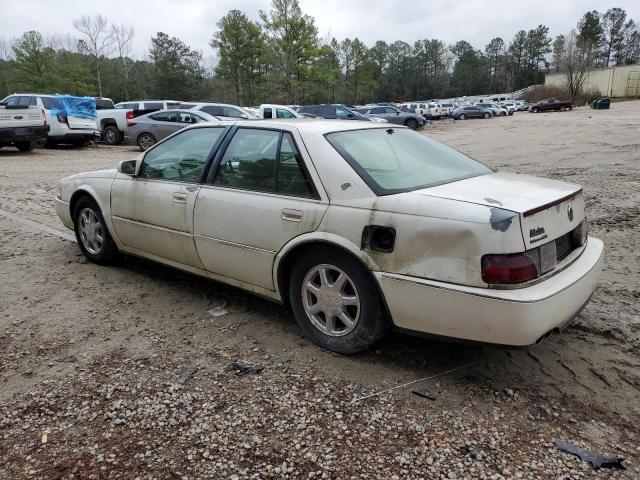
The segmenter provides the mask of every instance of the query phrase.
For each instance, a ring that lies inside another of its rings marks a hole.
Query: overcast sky
[[[300,0],[302,10],[313,17],[321,37],[351,38],[358,37],[369,46],[379,39],[387,41],[403,40],[411,43],[417,39],[438,38],[449,44],[464,39],[481,50],[490,39],[500,36],[508,43],[519,29],[527,30],[541,24],[548,25],[552,36],[566,32],[573,28],[583,13],[593,9],[603,12],[615,6],[625,9],[630,17],[640,24],[640,0],[620,0],[613,2],[601,0],[532,0],[526,1],[492,0]],[[3,19],[0,38],[16,37],[29,30],[37,30],[45,34],[75,33],[72,26],[72,19],[83,14],[102,14],[115,23],[134,24],[136,32],[134,43],[134,56],[141,57],[148,51],[151,36],[160,31],[179,37],[193,48],[201,50],[207,58],[214,54],[207,44],[216,28],[217,20],[233,8],[242,9],[252,20],[258,20],[258,10],[269,10],[271,0],[0,0],[0,15]]]

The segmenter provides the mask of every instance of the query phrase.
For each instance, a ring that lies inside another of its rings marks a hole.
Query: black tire
[[[145,151],[150,148],[157,143],[156,139],[152,134],[148,133],[143,133],[138,136],[137,143],[138,146],[141,151]]]
[[[389,329],[389,322],[383,302],[374,280],[369,272],[357,259],[346,253],[336,249],[321,247],[313,247],[295,262],[291,272],[289,288],[289,300],[295,319],[304,332],[314,343],[326,349],[343,354],[352,354],[370,347],[382,338]],[[333,336],[326,333],[315,326],[311,318],[305,310],[302,287],[307,275],[320,265],[328,265],[336,267],[346,273],[360,301],[359,314],[353,329],[340,336]]]
[[[406,120],[404,125],[409,128],[413,130],[416,130],[418,127],[418,123],[415,119],[409,118],[411,119]]]
[[[95,201],[90,196],[84,196],[78,200],[74,208],[73,214],[74,230],[78,244],[82,252],[88,260],[94,263],[104,265],[111,263],[118,252],[117,247],[109,232],[99,207]],[[86,245],[87,240],[80,231],[81,227],[81,221],[80,216],[87,210],[93,212],[100,226],[101,234],[103,239],[100,248],[95,251],[90,251]]]
[[[102,133],[103,138],[106,144],[111,145],[119,145],[122,141],[122,134],[118,128],[114,125],[110,125],[105,127]]]
[[[538,113],[538,111],[539,111],[537,107],[531,109],[532,113]]]
[[[465,120],[466,118],[465,114],[460,114],[459,116],[459,120]]]
[[[568,106],[567,109],[567,110],[571,111],[572,110],[572,106]]]
[[[36,148],[45,148],[47,144],[48,141],[46,137],[43,137],[36,140],[35,144]]]
[[[487,119],[490,118],[490,114],[488,113],[484,113],[483,116],[483,118]]]
[[[21,141],[15,143],[16,148],[21,152],[31,152],[35,147],[35,142],[31,141]]]
[[[507,114],[505,112],[501,111],[500,114],[500,116],[506,116]]]

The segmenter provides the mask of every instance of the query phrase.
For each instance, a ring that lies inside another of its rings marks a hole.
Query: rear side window
[[[144,105],[143,109],[146,110],[152,110],[150,111],[157,110],[162,110],[164,107],[163,103],[155,102],[145,102]]]
[[[274,118],[272,116],[272,110],[270,109],[265,109],[263,112],[263,118],[268,119]]]
[[[58,100],[54,98],[50,97],[40,97],[40,99],[42,103],[45,110],[51,110],[54,108],[61,110],[62,108]]]
[[[283,109],[276,109],[276,117],[279,118],[295,118],[295,117],[292,113],[287,110]]]
[[[196,106],[196,104],[191,104],[183,103],[179,105],[179,108],[184,109],[190,109]]]
[[[114,105],[111,100],[103,99],[96,99],[96,110],[114,109]]]
[[[22,106],[36,105],[36,98],[32,96],[20,96],[18,104]]]
[[[209,105],[202,107],[201,110],[211,115],[216,116],[223,116],[223,111],[222,107],[218,106],[212,106]]]
[[[178,120],[178,116],[177,112],[161,112],[150,116],[150,118],[153,118],[154,120],[168,122],[177,122]]]
[[[228,107],[223,107],[223,116],[229,117],[240,118],[242,117],[242,112],[234,108]]]
[[[236,133],[230,143],[224,155],[215,177],[214,184],[229,187],[242,189],[308,197],[312,196],[311,184],[302,165],[302,160],[297,150],[290,134],[269,130],[241,128]]]

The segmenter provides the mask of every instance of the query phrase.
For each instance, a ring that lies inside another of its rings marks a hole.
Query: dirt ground
[[[336,355],[311,345],[283,308],[238,290],[134,258],[123,257],[111,268],[89,264],[55,215],[52,201],[58,179],[74,173],[109,166],[138,154],[132,147],[38,150],[25,155],[4,147],[0,154],[0,478],[459,478],[640,478],[640,102],[614,103],[611,110],[598,111],[582,108],[563,113],[517,113],[511,118],[434,122],[422,131],[497,169],[565,180],[584,185],[591,234],[605,240],[606,260],[599,288],[573,325],[561,335],[550,336],[542,344],[519,350],[449,343],[393,333],[373,350],[349,357]],[[624,459],[627,470],[597,469],[553,446],[559,437],[591,450]],[[453,372],[356,403],[353,399],[456,368]],[[246,362],[259,368],[239,377],[227,366],[234,361]],[[438,396],[435,400],[420,398],[411,391],[425,386]],[[178,384],[179,377],[192,366],[199,369],[185,384]],[[229,313],[215,317],[206,312],[218,305]]]

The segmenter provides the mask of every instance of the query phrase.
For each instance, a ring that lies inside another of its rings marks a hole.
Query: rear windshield
[[[491,173],[488,167],[453,149],[424,135],[402,128],[376,128],[338,132],[327,134],[326,138],[341,155],[356,171],[377,195],[386,195],[419,189]]]

